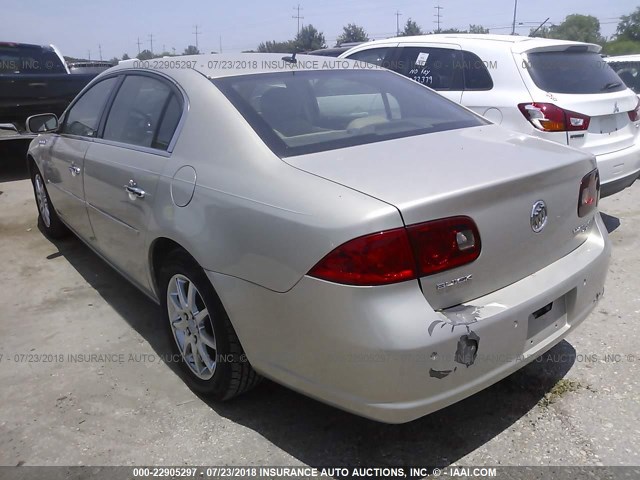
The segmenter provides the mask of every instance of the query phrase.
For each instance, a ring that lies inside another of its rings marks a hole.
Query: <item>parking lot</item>
[[[581,327],[547,354],[496,385],[446,409],[405,425],[384,425],[348,414],[267,381],[235,401],[217,405],[197,396],[185,386],[175,365],[161,360],[170,351],[160,325],[160,308],[120,277],[75,237],[51,243],[36,227],[37,212],[24,163],[17,153],[3,149],[0,158],[0,262],[3,276],[0,301],[0,465],[14,465],[328,465],[636,465],[640,463],[640,351],[638,332],[640,309],[640,184],[602,201],[600,207],[612,239],[613,253],[604,298]]]

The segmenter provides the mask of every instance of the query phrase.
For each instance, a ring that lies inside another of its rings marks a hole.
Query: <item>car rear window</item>
[[[523,64],[523,68],[527,69],[534,83],[541,89],[548,92],[575,94],[592,94],[622,91],[627,88],[619,77],[603,59],[599,54],[592,52],[572,50],[557,52],[542,52],[528,53],[527,60]]]
[[[14,73],[39,74],[66,73],[66,69],[57,54],[52,50],[41,47],[0,45],[0,73],[9,74]]]
[[[391,139],[483,125],[488,123],[478,116],[416,83],[388,71],[350,70],[301,71],[234,76],[212,80],[272,150],[281,157],[286,157],[377,142]]]

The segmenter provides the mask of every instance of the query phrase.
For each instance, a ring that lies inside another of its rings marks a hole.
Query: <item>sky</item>
[[[260,42],[268,40],[289,40],[297,33],[297,0],[238,0],[234,1],[186,0],[181,2],[161,0],[108,0],[99,2],[83,0],[64,0],[57,2],[34,0],[23,2],[0,0],[0,40],[36,44],[54,44],[67,56],[86,58],[99,59],[101,50],[103,59],[107,60],[127,53],[132,57],[138,54],[138,39],[142,50],[150,48],[150,35],[153,35],[153,51],[181,52],[190,44],[196,45],[195,25],[199,30],[198,45],[202,52],[221,51],[228,53],[255,49]],[[436,4],[441,6],[441,28],[468,28],[468,24],[478,24],[490,28],[492,33],[510,33],[515,0],[352,0],[300,0],[301,25],[311,24],[324,34],[328,45],[332,47],[345,24],[355,23],[365,28],[371,39],[379,39],[396,35],[396,12],[400,12],[400,25],[412,18],[425,30],[435,29]],[[517,12],[518,33],[527,35],[531,26],[540,24],[549,16],[551,23],[561,23],[567,14],[577,13],[592,15],[600,19],[602,35],[613,36],[620,16],[632,13],[638,4],[638,0],[519,0]]]

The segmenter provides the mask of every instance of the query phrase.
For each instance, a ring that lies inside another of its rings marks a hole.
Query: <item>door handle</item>
[[[76,176],[80,174],[81,170],[80,168],[74,165],[71,165],[69,168],[70,173],[75,177]]]
[[[138,187],[136,182],[134,180],[130,180],[128,185],[125,185],[124,188],[127,192],[129,195],[130,199],[135,200],[135,198],[144,198],[146,194],[146,193],[143,189]]]

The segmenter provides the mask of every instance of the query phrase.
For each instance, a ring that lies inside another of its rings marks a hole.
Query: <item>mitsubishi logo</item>
[[[620,111],[619,107],[617,102],[615,102],[615,104],[613,112],[615,115],[615,113],[619,113]]]
[[[530,217],[530,222],[532,230],[536,233],[540,233],[545,227],[547,222],[548,217],[547,212],[547,208],[545,202],[540,200],[533,204]]]

